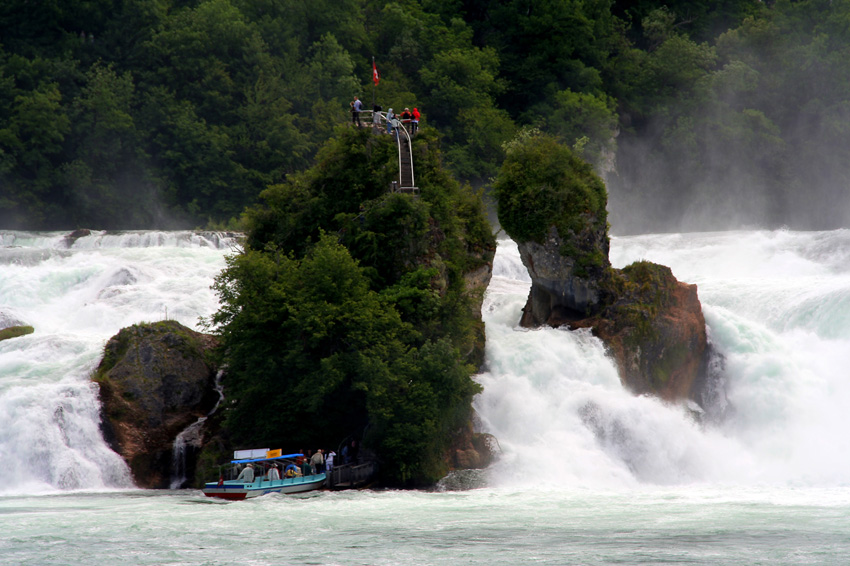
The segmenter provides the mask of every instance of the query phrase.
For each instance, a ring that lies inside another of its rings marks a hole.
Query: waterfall
[[[35,333],[0,342],[0,483],[0,493],[50,492],[59,489],[131,488],[132,482],[126,463],[107,446],[99,430],[100,413],[97,386],[89,380],[107,340],[125,326],[171,318],[197,330],[200,317],[212,314],[219,306],[210,284],[224,266],[224,257],[237,243],[232,235],[210,232],[91,232],[73,240],[58,232],[39,233],[0,231],[0,321],[5,326],[21,324],[34,326]]]
[[[476,377],[485,389],[474,402],[484,430],[498,437],[505,455],[491,471],[491,483],[569,484],[608,487],[649,484],[715,483],[833,485],[850,481],[850,441],[843,432],[849,423],[850,387],[844,368],[850,365],[850,232],[842,230],[822,233],[762,232],[651,235],[612,239],[611,261],[617,268],[642,258],[669,265],[680,280],[697,284],[711,341],[719,355],[711,363],[717,386],[709,395],[713,418],[696,419],[688,404],[667,404],[650,397],[635,397],[622,388],[615,368],[603,345],[588,332],[546,328],[528,330],[517,327],[530,284],[513,242],[500,241],[493,276],[483,307],[487,336],[487,370]]]
[[[622,388],[616,369],[603,344],[589,332],[546,328],[527,330],[517,326],[531,284],[514,243],[500,240],[491,280],[482,309],[487,336],[485,369],[475,378],[484,388],[474,401],[482,430],[498,437],[503,457],[485,473],[492,485],[620,487],[638,485],[722,484],[843,485],[850,481],[850,439],[844,433],[850,423],[850,382],[845,375],[850,363],[850,231],[798,232],[780,230],[622,237],[612,239],[611,259],[616,268],[643,258],[670,266],[679,280],[697,284],[711,341],[719,355],[711,364],[719,385],[710,397],[708,418],[695,418],[693,407],[633,395]],[[72,240],[64,233],[0,232],[0,325],[32,325],[36,332],[0,343],[0,494],[132,487],[126,464],[108,446],[99,432],[100,410],[96,385],[89,380],[107,340],[125,326],[169,317],[191,328],[218,309],[218,300],[210,286],[237,242],[228,234],[188,232],[93,232]],[[175,443],[191,446],[201,421],[185,431]],[[173,481],[187,474],[177,469]]]
[[[170,485],[170,489],[179,489],[188,481],[187,458],[190,447],[196,449],[201,449],[203,440],[203,425],[209,417],[215,413],[224,398],[223,388],[221,381],[224,371],[220,369],[216,375],[214,388],[219,397],[214,406],[206,416],[200,418],[178,434],[173,443],[172,456],[172,474]]]

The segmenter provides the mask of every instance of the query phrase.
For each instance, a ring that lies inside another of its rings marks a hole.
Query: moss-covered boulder
[[[572,328],[590,327],[607,345],[618,365],[623,383],[636,394],[653,394],[669,401],[687,398],[699,400],[707,366],[707,332],[696,286],[677,281],[668,267],[641,260],[621,270],[612,270],[604,284],[606,291],[606,304],[596,315],[577,321],[561,321],[553,318],[550,323],[556,326],[567,324]]]
[[[607,198],[602,181],[568,148],[549,136],[526,132],[507,148],[507,159],[495,183],[500,223],[516,242],[532,280],[531,290],[520,323],[526,327],[548,326],[590,329],[605,342],[617,362],[623,384],[637,394],[650,393],[668,400],[691,398],[697,401],[706,368],[707,346],[705,323],[695,286],[677,282],[669,268],[646,262],[638,262],[622,270],[612,269],[608,260],[609,242],[605,209]]]
[[[177,435],[212,409],[219,397],[215,389],[216,369],[210,359],[210,353],[217,343],[213,337],[189,329],[175,321],[163,321],[158,323],[139,324],[122,330],[107,342],[102,359],[92,379],[99,385],[102,408],[102,431],[109,445],[128,462],[137,486],[148,488],[169,488],[173,468],[172,455],[174,441]]]

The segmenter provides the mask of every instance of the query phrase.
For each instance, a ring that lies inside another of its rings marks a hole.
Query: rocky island
[[[608,257],[609,245],[605,185],[589,166],[549,135],[533,134],[518,138],[508,149],[508,155],[496,184],[500,222],[507,233],[517,242],[521,258],[533,280],[520,325],[531,328],[546,325],[554,327],[589,328],[605,343],[617,363],[623,384],[636,394],[653,394],[669,401],[688,399],[698,400],[706,369],[707,345],[705,322],[695,286],[677,281],[668,267],[642,261],[620,269],[612,268]]]

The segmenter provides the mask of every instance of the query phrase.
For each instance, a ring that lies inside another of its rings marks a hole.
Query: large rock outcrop
[[[208,360],[210,351],[216,344],[214,337],[190,330],[174,320],[126,327],[107,342],[102,360],[93,378],[99,384],[102,407],[102,430],[105,438],[112,448],[127,461],[137,486],[147,488],[169,488],[173,468],[172,453],[174,441],[178,434],[211,411],[219,397],[215,390],[215,368]]]
[[[677,282],[669,268],[647,262],[638,262],[621,270],[610,267],[605,186],[589,166],[557,140],[544,134],[529,132],[512,143],[495,186],[501,224],[518,245],[522,260],[533,281],[520,323],[526,327],[567,325],[571,328],[589,328],[604,341],[617,362],[622,382],[636,394],[650,393],[671,401],[688,398],[698,401],[707,365],[707,344],[705,323],[695,286]]]
[[[686,398],[698,399],[706,367],[707,335],[696,286],[677,281],[669,268],[647,262],[638,262],[622,270],[609,268],[578,274],[575,259],[562,253],[565,243],[553,226],[545,243],[523,242],[518,244],[522,260],[532,277],[532,285],[520,324],[525,327],[549,326],[558,327],[566,325],[572,329],[589,328],[605,343],[617,363],[623,384],[637,394],[653,394],[670,401]],[[580,238],[583,242],[593,242],[604,252],[607,261],[607,234]]]

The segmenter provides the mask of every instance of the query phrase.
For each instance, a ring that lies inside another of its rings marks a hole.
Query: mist
[[[614,234],[786,228],[798,230],[830,230],[850,224],[850,118],[850,64],[844,55],[850,47],[850,36],[836,26],[848,8],[806,5],[797,10],[782,8],[784,18],[766,18],[756,27],[751,21],[719,36],[710,46],[676,38],[675,48],[664,50],[664,46],[647,55],[646,66],[654,84],[664,83],[668,88],[663,94],[647,93],[647,101],[621,110],[615,169],[606,176],[611,227]]]

